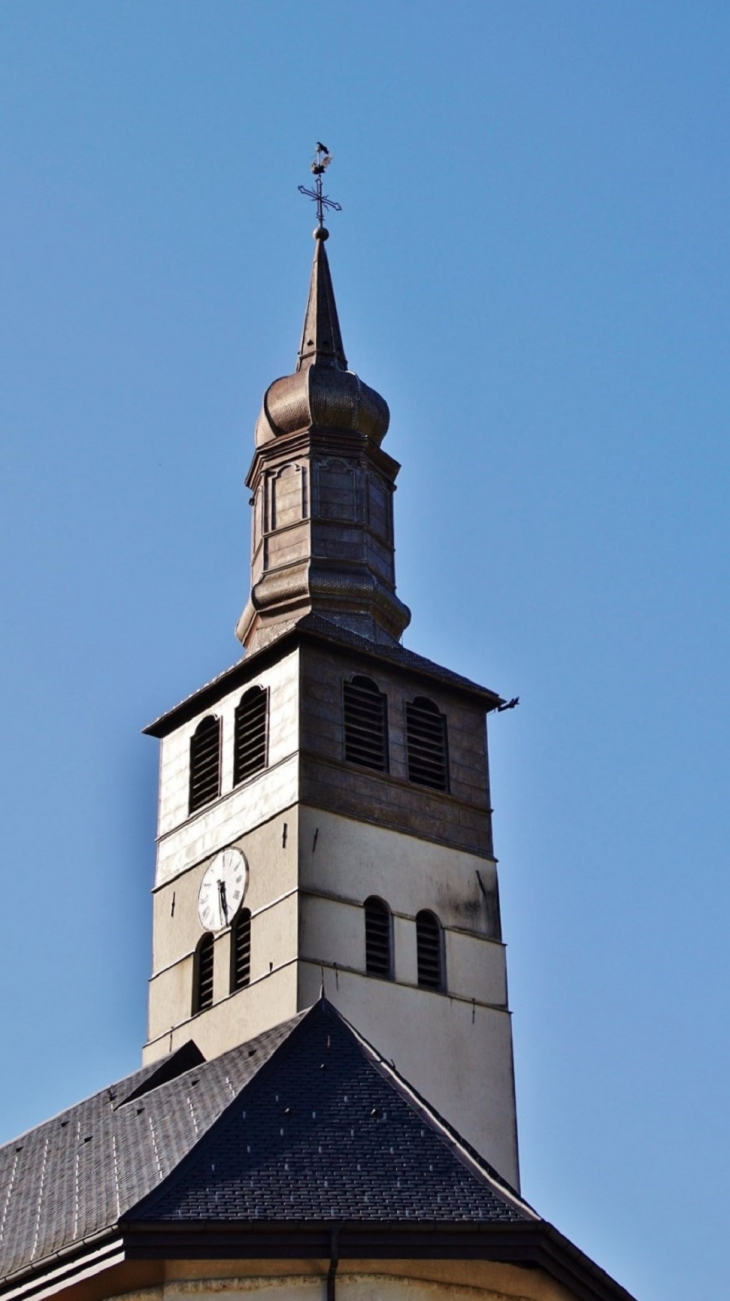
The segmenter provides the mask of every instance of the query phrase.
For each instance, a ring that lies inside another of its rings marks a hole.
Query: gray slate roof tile
[[[122,1221],[316,1221],[331,1218],[386,1222],[414,1219],[445,1222],[504,1223],[538,1218],[358,1035],[324,999],[312,1009],[213,1060],[190,1066],[190,1047],[103,1090],[0,1148],[0,1282]]]
[[[513,1222],[537,1217],[361,1039],[324,1000],[292,1031],[287,1040],[235,1099],[170,1177],[130,1214],[132,1220],[246,1221],[257,1220],[399,1220]]]
[[[136,1091],[159,1070],[161,1062],[139,1070],[0,1148],[0,1281],[56,1252],[112,1225],[171,1172],[300,1020],[303,1014],[216,1059],[193,1068],[129,1102],[118,1102]]]

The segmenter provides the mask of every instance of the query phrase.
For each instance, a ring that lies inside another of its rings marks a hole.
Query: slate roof
[[[117,1082],[0,1148],[0,1281],[114,1224],[171,1173],[301,1019],[301,1015],[242,1046],[153,1087],[163,1067],[172,1074],[179,1063],[188,1066],[190,1046]]]
[[[452,670],[440,665],[400,644],[376,643],[356,633],[337,625],[323,615],[309,614],[299,621],[299,627],[306,631],[375,657],[386,660],[403,668],[421,672],[446,684],[484,696],[492,709],[504,699],[497,693]]]
[[[37,1266],[49,1256],[121,1223],[160,1221],[312,1221],[338,1219],[385,1222],[422,1221],[499,1225],[539,1219],[324,999],[316,1007],[209,1062],[196,1062],[194,1045],[132,1075],[0,1148],[0,1283]]]
[[[331,1220],[392,1222],[414,1218],[424,1221],[513,1222],[537,1217],[402,1079],[323,1001],[303,1020],[170,1177],[131,1213],[132,1220]]]
[[[280,635],[253,653],[248,654],[158,717],[143,729],[144,734],[162,737],[188,719],[211,706],[219,699],[258,671],[259,665],[280,654],[285,642],[303,636],[334,643],[372,658],[386,661],[400,668],[420,673],[450,687],[482,697],[487,709],[494,709],[504,701],[499,694],[398,644],[377,643],[341,627],[321,615],[309,614],[284,629]]]

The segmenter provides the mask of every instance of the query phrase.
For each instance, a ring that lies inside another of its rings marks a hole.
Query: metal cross
[[[310,189],[302,185],[298,186],[299,192],[313,200],[317,206],[317,217],[320,228],[324,225],[325,208],[340,212],[343,206],[323,193],[323,185],[322,178],[333,157],[321,142],[317,142],[315,157],[311,165],[311,170],[315,177],[314,189]]]

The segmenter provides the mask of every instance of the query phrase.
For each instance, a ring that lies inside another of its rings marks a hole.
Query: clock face
[[[229,925],[236,914],[244,898],[248,880],[248,865],[242,852],[235,848],[227,848],[217,854],[207,869],[200,886],[198,904],[199,917],[204,929],[217,932]]]

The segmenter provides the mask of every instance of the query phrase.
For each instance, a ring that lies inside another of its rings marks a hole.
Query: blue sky
[[[644,1301],[724,1291],[728,1148],[728,389],[728,8],[722,4],[500,0],[350,4],[285,0],[3,0],[0,9],[0,592],[2,604],[4,902],[0,922],[3,1139],[135,1067],[144,1033],[156,788],[156,745],[139,728],[238,657],[232,629],[248,592],[248,509],[244,481],[262,389],[294,364],[311,256],[312,213],[297,192],[318,137],[335,155],[328,186],[343,206],[328,244],[349,361],[391,404],[388,450],[404,464],[396,504],[399,593],[415,612],[405,644],[522,702],[491,724],[493,795],[514,1027],[524,1191],[533,1204]]]

